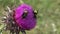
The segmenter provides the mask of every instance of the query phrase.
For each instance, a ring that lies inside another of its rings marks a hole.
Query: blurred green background
[[[25,2],[27,4],[31,5],[34,9],[38,10],[37,19],[37,24],[35,28],[29,31],[25,31],[28,33],[26,34],[60,34],[60,0],[23,0],[23,2]],[[3,15],[4,13],[5,15],[5,11],[4,10],[6,7],[7,6],[13,7],[15,4],[17,6],[21,4],[20,1],[21,0],[0,0],[0,20]],[[8,32],[7,31],[3,31],[3,34],[8,34]],[[1,23],[1,19],[0,21]]]

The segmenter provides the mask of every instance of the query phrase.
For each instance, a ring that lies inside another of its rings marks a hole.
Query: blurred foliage
[[[27,34],[60,34],[60,0],[23,0],[25,3],[31,5],[34,9],[38,10],[37,20],[37,24],[36,28],[32,29],[34,30],[28,31],[27,30]],[[0,0],[0,15],[2,16],[3,11],[4,13],[4,8],[7,6],[13,7],[13,5],[17,5],[16,6],[20,5],[20,0]],[[56,25],[55,26],[56,31],[55,32],[52,24],[52,23]],[[5,31],[4,30],[4,32],[5,32]]]

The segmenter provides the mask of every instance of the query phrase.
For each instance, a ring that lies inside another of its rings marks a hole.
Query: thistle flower
[[[7,7],[8,11],[6,16],[7,16],[5,20],[6,24],[7,24],[6,27],[7,30],[11,30],[10,31],[11,34],[17,33],[15,34],[19,34],[20,30],[23,34],[26,34],[25,30],[29,30],[33,29],[36,25],[36,19],[37,21],[36,17],[36,13],[37,15],[36,11],[34,12],[33,8],[29,5],[22,3],[24,4],[22,4],[16,8],[12,11],[9,7]]]
[[[16,22],[15,23],[20,27],[25,30],[30,30],[35,27],[36,23],[36,18],[33,17],[35,17],[34,13],[35,14],[33,9],[30,5],[24,4],[22,4],[16,8],[14,14],[14,18]]]

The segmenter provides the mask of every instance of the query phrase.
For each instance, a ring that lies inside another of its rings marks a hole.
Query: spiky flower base
[[[3,17],[4,22],[6,25],[6,30],[9,30],[10,32],[10,34],[15,34],[13,33],[19,34],[20,30],[22,33],[22,34],[26,34],[25,30],[21,29],[19,26],[18,27],[14,21],[13,16],[12,18],[13,14],[13,10],[12,12],[11,10],[7,5],[7,12],[8,10],[6,17]]]

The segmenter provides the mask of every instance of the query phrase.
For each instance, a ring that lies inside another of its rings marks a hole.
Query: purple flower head
[[[23,29],[28,30],[29,30],[35,27],[36,23],[36,18],[34,18],[34,14],[33,11],[34,11],[32,7],[31,6],[26,4],[23,4],[21,5],[15,9],[15,16],[14,17],[17,25]],[[26,15],[23,13],[26,12]]]

